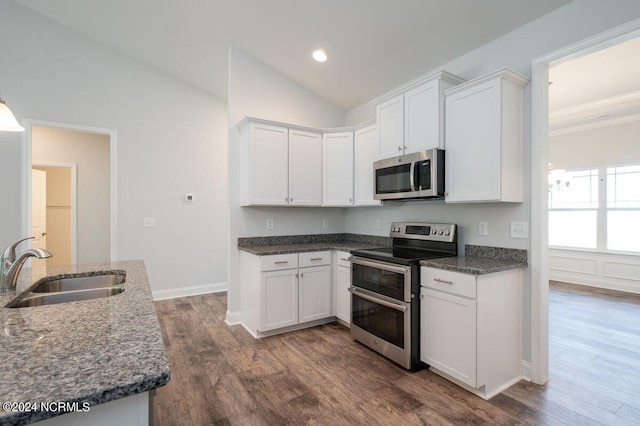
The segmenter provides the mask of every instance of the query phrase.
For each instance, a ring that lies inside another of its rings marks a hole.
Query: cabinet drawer
[[[261,256],[261,271],[268,271],[298,268],[298,253],[292,253],[289,254]]]
[[[336,260],[337,266],[341,266],[345,267],[350,268],[351,264],[349,257],[352,255],[348,252],[340,251],[336,251]]]
[[[475,299],[477,294],[476,287],[476,276],[474,275],[427,267],[421,267],[421,286],[438,290],[448,293],[465,297]]]
[[[299,268],[313,266],[327,265],[331,264],[331,251],[320,251],[318,252],[309,252],[299,253]]]

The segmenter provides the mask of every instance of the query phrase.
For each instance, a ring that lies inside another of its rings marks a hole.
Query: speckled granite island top
[[[391,238],[387,237],[342,233],[336,234],[326,234],[283,236],[238,238],[238,249],[244,251],[260,256],[267,255],[283,254],[329,250],[339,250],[349,252],[353,250],[379,247],[391,245]]]
[[[465,245],[465,256],[433,259],[420,261],[421,265],[441,269],[476,275],[482,275],[514,269],[527,267],[527,250],[483,246]]]
[[[2,325],[0,332],[0,402],[86,402],[95,405],[155,389],[169,383],[170,371],[162,336],[143,261],[124,261],[111,263],[79,265],[21,271],[17,292],[0,296],[0,318]],[[125,291],[115,296],[85,301],[24,308],[5,308],[6,304],[16,296],[36,285],[45,276],[56,276],[74,274],[88,275],[92,272],[118,270],[126,272]],[[0,409],[0,424],[25,424],[45,419],[56,414],[47,412],[6,412]]]

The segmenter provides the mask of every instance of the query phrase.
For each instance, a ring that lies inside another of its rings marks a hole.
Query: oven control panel
[[[425,240],[451,242],[456,241],[457,225],[453,224],[426,223],[408,222],[393,222],[391,225],[390,237],[395,238],[404,238]]]

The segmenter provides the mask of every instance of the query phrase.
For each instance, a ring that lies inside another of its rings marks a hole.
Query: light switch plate
[[[528,222],[511,222],[510,227],[510,234],[511,238],[525,239],[529,238]]]
[[[143,226],[146,228],[151,228],[155,227],[155,219],[153,218],[144,218],[143,221]]]

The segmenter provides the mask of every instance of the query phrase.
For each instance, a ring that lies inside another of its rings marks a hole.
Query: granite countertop
[[[483,246],[465,245],[465,256],[432,259],[420,261],[421,265],[441,269],[476,275],[481,275],[527,267],[527,251],[520,249],[513,249]]]
[[[3,355],[0,364],[0,402],[88,402],[91,406],[145,392],[162,386],[169,382],[170,372],[164,344],[143,261],[139,260],[97,264],[78,265],[37,269],[25,269],[21,272],[16,292],[0,295],[0,319],[2,326],[0,333],[0,350]],[[16,296],[33,287],[44,277],[73,274],[90,275],[96,271],[114,271],[126,271],[125,291],[115,296],[91,300],[28,308],[5,308],[6,304]],[[0,409],[0,424],[27,424],[60,414],[40,411],[24,412],[6,412]]]
[[[339,233],[341,234],[328,234],[285,236],[263,237],[238,238],[238,249],[247,252],[257,255],[271,255],[330,250],[337,250],[349,252],[353,250],[372,248],[391,245],[391,239],[387,237],[383,237],[364,235]]]

